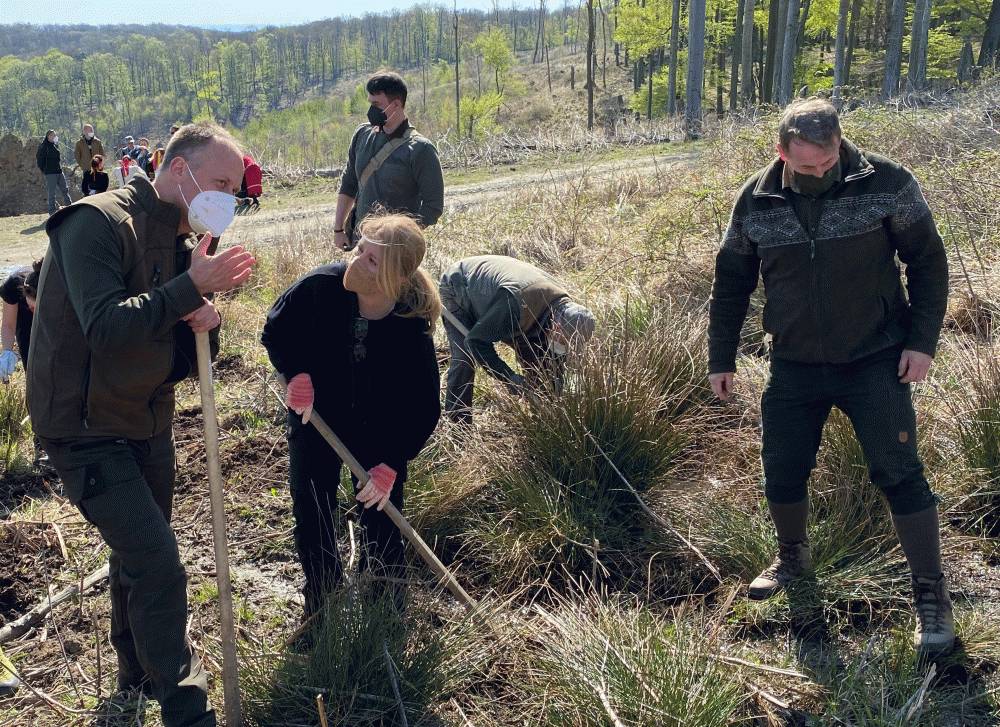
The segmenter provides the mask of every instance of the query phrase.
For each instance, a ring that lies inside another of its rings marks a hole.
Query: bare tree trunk
[[[781,68],[781,81],[778,94],[778,105],[783,106],[788,104],[792,99],[794,87],[794,71],[797,46],[797,39],[799,0],[788,0],[787,14]]]
[[[540,61],[544,52],[544,48],[542,48],[542,40],[544,36],[545,2],[545,0],[540,0],[539,5],[537,29],[535,47],[532,59],[533,64]]]
[[[742,76],[741,96],[743,105],[748,107],[753,105],[754,101],[753,67],[754,15],[754,0],[744,0],[741,39],[741,54]]]
[[[546,66],[547,82],[550,95],[552,94],[552,87],[551,72],[549,56],[549,46],[546,38],[544,45]]]
[[[801,48],[805,43],[805,30],[811,6],[811,0],[802,0],[801,5],[801,11],[799,15],[796,38],[796,48]]]
[[[599,8],[601,13],[602,33],[602,47],[603,51],[601,67],[602,71],[602,89],[606,91],[607,87],[608,36],[608,29],[607,16],[603,6],[603,0],[600,0]]]
[[[620,58],[621,44],[616,40],[614,43],[614,51],[616,68],[621,65]],[[614,31],[617,31],[618,27],[618,15],[616,11],[614,19]],[[619,0],[614,0],[614,8],[617,10],[619,6]]]
[[[847,46],[845,55],[843,77],[843,84],[846,85],[850,83],[851,71],[855,49],[856,49],[858,37],[858,26],[861,13],[861,0],[853,0],[852,4]]]
[[[958,70],[957,74],[959,83],[961,85],[968,81],[972,75],[972,69],[974,62],[971,40],[967,37],[965,37],[959,61]]]
[[[839,6],[836,41],[834,53],[834,78],[833,99],[835,103],[839,102],[842,96],[842,87],[844,83],[846,55],[847,31],[847,24],[850,0],[840,0]]]
[[[725,50],[720,38],[722,31],[722,12],[721,7],[717,6],[715,12],[715,20],[717,31],[716,43],[717,47],[716,54],[716,114],[717,118],[722,118],[724,111],[723,105],[724,95],[723,81],[725,77],[725,63],[726,55]]]
[[[690,0],[688,7],[688,56],[686,88],[685,122],[686,136],[689,140],[699,138],[702,130],[702,90],[704,79],[706,7],[706,0]]]
[[[587,86],[588,130],[592,130],[594,123],[594,93],[595,77],[594,68],[595,34],[594,0],[587,0],[588,25],[587,46]]]
[[[919,90],[924,88],[926,81],[927,51],[931,4],[931,0],[916,0],[912,22],[910,54],[908,68],[908,85],[911,90]]]
[[[761,101],[767,103],[773,101],[773,85],[780,12],[780,0],[769,0],[767,29],[765,46],[763,50],[763,60],[761,84]]]
[[[979,67],[986,67],[995,64],[1000,58],[1000,0],[992,0],[990,12],[986,24],[978,61]]]
[[[680,0],[673,0],[672,7],[672,15],[670,37],[670,65],[668,77],[667,104],[667,114],[673,117],[676,113],[676,87],[678,55],[679,32],[680,16]]]
[[[906,0],[892,0],[891,11],[888,20],[885,67],[881,95],[884,100],[898,94],[901,68],[902,38],[905,19]]]
[[[460,93],[460,85],[459,66],[460,62],[459,43],[459,19],[457,11],[457,0],[455,0],[453,20],[454,38],[455,66],[455,90],[456,112],[456,132],[460,137],[461,133],[460,120],[461,116],[460,103],[461,94]]]
[[[752,6],[753,0],[738,0],[737,12],[734,16],[734,33],[730,43],[731,63],[730,73],[729,104],[730,111],[735,111],[738,107],[738,102],[740,89],[739,78],[742,54],[743,22],[744,9],[748,2]]]
[[[655,64],[654,56],[653,52],[650,52],[648,64],[647,102],[647,120],[651,120],[652,116],[653,100],[653,83]]]
[[[782,86],[781,77],[783,69],[785,34],[787,24],[789,0],[779,0],[777,17],[774,50],[771,100],[781,105],[781,92]]]

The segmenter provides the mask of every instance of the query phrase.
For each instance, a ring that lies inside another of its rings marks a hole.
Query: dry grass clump
[[[411,724],[427,724],[434,705],[440,702],[455,674],[450,673],[447,655],[447,630],[427,628],[426,622],[402,618],[393,606],[390,598],[355,588],[335,590],[328,599],[321,622],[310,633],[312,643],[286,652],[275,665],[272,654],[249,655],[244,661],[244,688],[248,696],[247,710],[254,725],[318,724],[317,694],[324,696],[326,717],[331,724],[376,725],[401,722],[403,713]]]
[[[30,425],[24,421],[27,416],[23,377],[18,375],[0,384],[0,475],[23,473],[30,467],[31,453]]]
[[[561,601],[552,609],[535,606],[540,618],[532,649],[537,655],[526,687],[538,696],[538,724],[556,726],[585,725],[663,725],[667,727],[720,727],[745,720],[751,714],[749,689],[734,668],[717,659],[715,637],[720,625],[713,615],[698,609],[681,609],[673,615],[660,615],[635,599],[591,595]]]
[[[706,394],[698,364],[704,352],[703,323],[699,318],[666,310],[637,313],[634,308],[606,321],[601,340],[570,370],[564,391],[521,400],[498,394],[493,418],[465,443],[460,461],[476,461],[475,468],[460,465],[456,474],[435,478],[436,490],[418,483],[415,504],[434,535],[457,539],[465,567],[486,575],[490,585],[504,590],[522,582],[560,581],[580,575],[622,583],[646,577],[647,560],[656,552],[674,553],[681,543],[644,512],[645,498],[658,492],[683,463]],[[437,513],[438,522],[429,522],[428,512]]]
[[[952,456],[964,463],[965,469],[957,495],[960,500],[954,508],[961,513],[965,525],[975,531],[993,535],[1000,533],[1000,342],[983,343],[967,338],[951,340],[947,352],[947,364],[943,373],[945,390],[942,399],[941,415],[944,419],[942,425],[948,436],[942,442]]]

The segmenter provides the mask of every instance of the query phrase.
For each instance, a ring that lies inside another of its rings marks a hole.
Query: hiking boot
[[[778,555],[769,567],[764,570],[750,585],[748,589],[748,597],[753,600],[767,600],[779,592],[793,580],[801,576],[812,569],[812,562],[808,542],[779,542]]]
[[[953,649],[955,640],[955,629],[952,605],[945,577],[942,575],[936,578],[917,576],[912,577],[913,599],[917,622],[914,631],[913,644],[920,657],[932,657],[947,654]]]

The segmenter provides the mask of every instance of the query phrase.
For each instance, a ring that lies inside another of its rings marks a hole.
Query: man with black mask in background
[[[368,123],[360,125],[353,137],[345,170],[342,176],[335,216],[335,244],[346,251],[357,243],[356,231],[365,217],[375,210],[406,214],[413,216],[421,227],[433,226],[443,211],[444,184],[442,170],[435,147],[409,124],[406,114],[407,85],[400,75],[390,72],[381,72],[369,77],[366,86],[369,102]]]

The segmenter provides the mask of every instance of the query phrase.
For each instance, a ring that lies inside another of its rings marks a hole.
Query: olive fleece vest
[[[537,333],[536,328],[548,318],[547,313],[555,301],[570,297],[568,293],[546,273],[534,266],[511,257],[495,255],[484,255],[462,259],[445,273],[442,283],[451,287],[460,306],[478,320],[484,315],[501,289],[509,291],[520,304],[519,328],[521,333],[529,337]]]
[[[150,182],[139,178],[120,190],[88,197],[50,217],[47,227],[51,242],[41,271],[37,310],[31,340],[31,367],[28,383],[28,403],[35,432],[45,439],[61,439],[109,437],[143,440],[155,436],[171,424],[174,404],[175,325],[163,325],[135,345],[123,346],[112,352],[96,350],[89,344],[68,293],[66,278],[81,271],[63,269],[63,246],[76,245],[110,246],[116,257],[120,248],[121,270],[126,288],[126,299],[148,294],[185,271],[197,237],[178,238],[179,209],[160,201]],[[94,237],[61,235],[59,227],[83,206],[95,207],[108,221],[108,228],[94,230]]]

